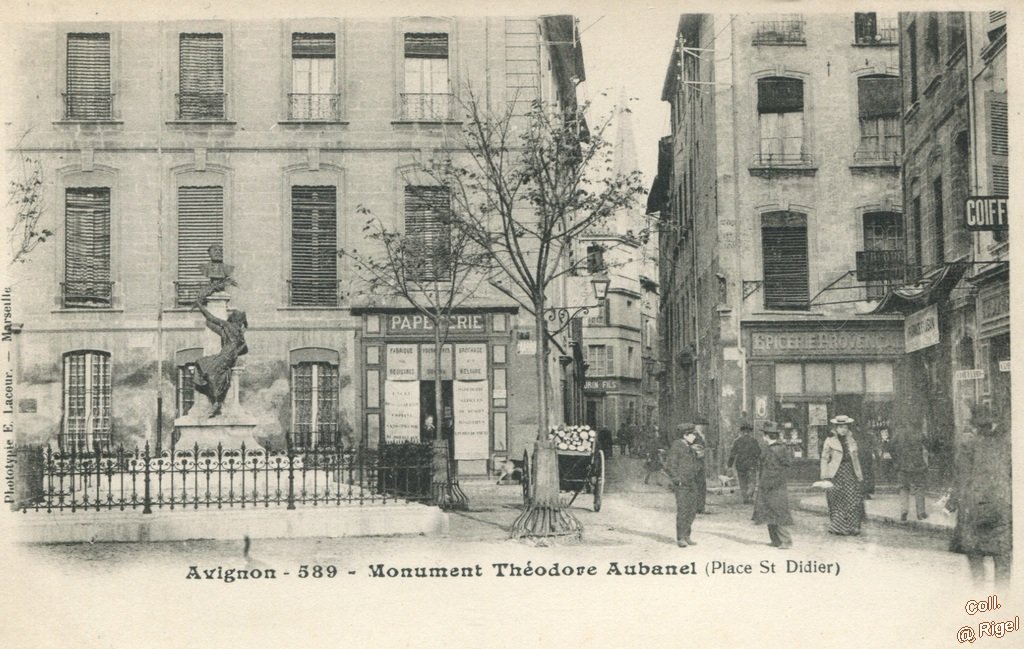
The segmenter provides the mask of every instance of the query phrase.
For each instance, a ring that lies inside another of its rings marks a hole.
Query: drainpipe
[[[158,269],[157,292],[157,342],[156,346],[157,360],[156,392],[157,396],[156,447],[158,454],[162,449],[162,379],[164,346],[163,335],[164,272],[163,208],[164,204],[164,159],[162,147],[163,139],[163,118],[158,120],[158,136],[157,147],[159,171],[158,175],[159,181],[157,219],[157,245]],[[163,89],[164,73],[164,59],[163,55],[164,37],[163,22],[158,23],[160,41],[157,49],[158,55],[158,87]]]

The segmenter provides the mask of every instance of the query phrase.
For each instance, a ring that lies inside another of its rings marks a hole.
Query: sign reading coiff
[[[852,356],[901,354],[904,350],[903,334],[897,330],[888,330],[862,331],[756,331],[752,333],[751,356]]]
[[[906,352],[909,353],[938,344],[940,339],[937,305],[932,305],[906,316],[905,323]]]
[[[1008,214],[1008,196],[977,196],[966,198],[964,215],[966,229],[973,231],[987,231],[1008,230],[1009,219]]]

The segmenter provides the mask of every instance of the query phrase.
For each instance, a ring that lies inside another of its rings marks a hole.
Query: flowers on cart
[[[571,425],[560,424],[550,428],[547,439],[555,443],[557,449],[563,451],[591,452],[594,447],[597,435],[588,425]]]

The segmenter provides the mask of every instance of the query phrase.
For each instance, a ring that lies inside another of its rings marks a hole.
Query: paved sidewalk
[[[942,495],[935,493],[929,493],[925,496],[927,519],[917,521],[913,501],[910,505],[910,513],[906,522],[901,522],[901,499],[898,494],[875,493],[870,500],[865,500],[865,507],[868,521],[878,522],[931,531],[952,531],[956,518],[955,514],[949,514],[935,504]],[[791,503],[795,502],[798,510],[827,514],[828,509],[824,492],[814,491],[815,492],[791,493]]]

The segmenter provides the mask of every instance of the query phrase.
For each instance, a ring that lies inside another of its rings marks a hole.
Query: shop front
[[[795,459],[793,478],[815,480],[822,445],[829,431],[829,418],[842,414],[857,420],[853,430],[869,443],[877,443],[888,436],[899,391],[897,376],[904,349],[904,333],[901,321],[895,319],[869,322],[761,323],[744,326],[744,335],[747,352],[748,411],[756,429],[765,421],[774,420],[784,429],[783,441],[789,445]]]
[[[382,443],[418,442],[453,438],[453,454],[460,475],[481,475],[487,473],[489,458],[508,449],[507,428],[511,326],[511,312],[473,312],[452,315],[438,364],[433,326],[429,318],[411,311],[384,311],[365,314],[361,343],[363,366],[363,417],[366,443],[373,448]],[[441,412],[437,412],[437,392],[439,384]],[[440,371],[440,384],[435,380]]]
[[[630,430],[635,432],[640,422],[641,381],[637,379],[617,377],[615,378],[587,378],[584,384],[584,422],[595,430],[608,429],[617,443],[620,432]]]
[[[1009,428],[1011,407],[1010,342],[1010,302],[1008,265],[1001,265],[996,271],[978,275],[973,282],[977,288],[976,308],[978,351],[978,402],[987,403],[1001,424]]]

